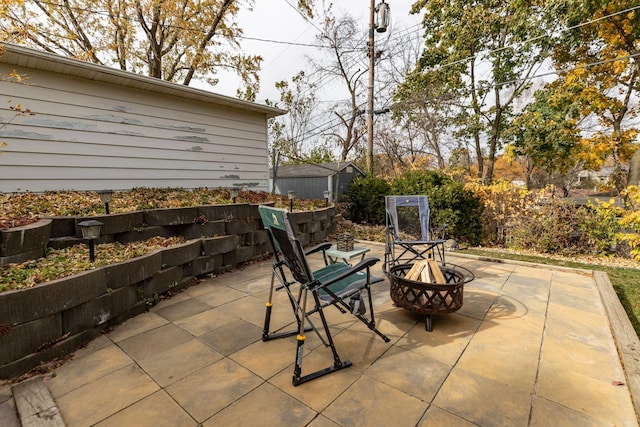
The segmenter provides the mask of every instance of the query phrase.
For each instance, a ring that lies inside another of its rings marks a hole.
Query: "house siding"
[[[0,192],[71,190],[129,189],[135,187],[227,187],[236,186],[268,191],[267,142],[267,115],[259,111],[250,111],[151,91],[29,68],[0,64],[0,72],[6,74],[13,70],[28,77],[23,83],[0,81],[0,98],[6,101],[0,104],[0,140],[8,144],[0,149]],[[29,109],[34,115],[16,115],[9,107],[18,104]]]

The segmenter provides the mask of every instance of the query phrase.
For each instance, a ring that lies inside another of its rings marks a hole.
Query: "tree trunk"
[[[627,179],[627,184],[636,186],[640,185],[640,147],[636,149],[636,151],[631,159],[629,167],[629,171]]]

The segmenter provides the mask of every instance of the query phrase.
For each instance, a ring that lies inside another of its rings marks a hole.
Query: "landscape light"
[[[83,238],[89,240],[89,247],[90,261],[95,262],[94,240],[100,236],[100,231],[103,224],[102,222],[95,220],[88,220],[77,223],[81,230]]]
[[[113,191],[111,190],[101,190],[96,192],[98,193],[98,194],[102,202],[103,202],[105,206],[105,210],[106,214],[109,214],[109,204],[112,200]]]
[[[293,210],[293,202],[295,198],[296,192],[292,190],[289,190],[288,193],[288,197],[290,201],[290,212],[294,211]]]
[[[329,204],[330,192],[329,190],[325,190],[323,193],[325,201],[325,206],[328,206]]]
[[[230,194],[231,199],[232,197],[232,201],[235,205],[236,201],[236,200],[239,194],[239,190],[236,188],[230,188],[229,190]]]

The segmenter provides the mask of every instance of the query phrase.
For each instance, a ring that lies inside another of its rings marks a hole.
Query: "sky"
[[[320,32],[312,24],[304,20],[294,7],[298,0],[257,0],[252,11],[242,10],[237,20],[244,30],[245,39],[241,43],[245,54],[259,54],[264,58],[260,73],[261,90],[258,94],[256,102],[263,103],[265,99],[278,101],[279,95],[274,86],[276,82],[289,79],[306,66],[305,56],[318,56],[321,50],[313,47],[290,45],[288,43],[317,44],[316,35]],[[415,0],[385,0],[391,11],[390,31],[380,34],[376,33],[376,43],[383,41],[385,37],[393,36],[394,32],[409,27],[417,27],[420,22],[420,17],[416,15],[409,15],[410,8]],[[362,26],[363,35],[367,34],[369,23],[369,11],[370,1],[364,0],[334,1],[334,14],[339,17],[343,11],[349,14]],[[209,90],[234,97],[240,81],[230,73],[220,74],[220,83]],[[319,16],[312,20],[316,27],[321,28]],[[251,39],[273,40],[287,43],[278,43],[254,40]],[[332,93],[318,93],[322,101],[322,96],[331,97]],[[318,4],[322,5],[322,0],[318,0]],[[376,0],[377,5],[381,0]]]

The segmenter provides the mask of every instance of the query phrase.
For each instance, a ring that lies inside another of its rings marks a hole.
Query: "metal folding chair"
[[[305,253],[292,225],[287,211],[265,206],[259,206],[259,211],[264,225],[268,232],[275,254],[275,261],[272,267],[272,282],[266,309],[263,341],[297,334],[297,345],[293,378],[291,383],[295,386],[352,365],[348,360],[342,361],[338,355],[324,311],[327,306],[334,306],[343,313],[351,313],[385,341],[390,340],[376,328],[370,287],[372,283],[383,281],[370,274],[370,268],[380,260],[375,258],[365,259],[353,267],[343,263],[328,264],[318,270],[311,271],[306,256],[314,252],[323,252],[331,245],[322,245]],[[302,376],[302,365],[304,350],[305,332],[314,331],[326,347],[330,347],[333,355],[333,365]],[[273,292],[279,289],[284,289],[292,306],[297,327],[296,331],[284,332],[270,332],[271,314],[273,306]],[[310,316],[317,313],[322,326],[316,327]],[[278,279],[280,286],[275,287],[274,277]],[[364,294],[368,295],[368,305],[363,299]],[[292,281],[286,276],[285,270],[292,276]]]
[[[409,264],[421,259],[435,259],[445,263],[444,241],[443,235],[446,225],[441,226],[438,230],[431,230],[430,225],[430,211],[427,195],[415,195],[405,196],[393,195],[385,197],[386,221],[386,245],[384,265],[385,272],[389,271],[392,266],[405,263]],[[442,234],[440,238],[435,237],[437,233]]]

